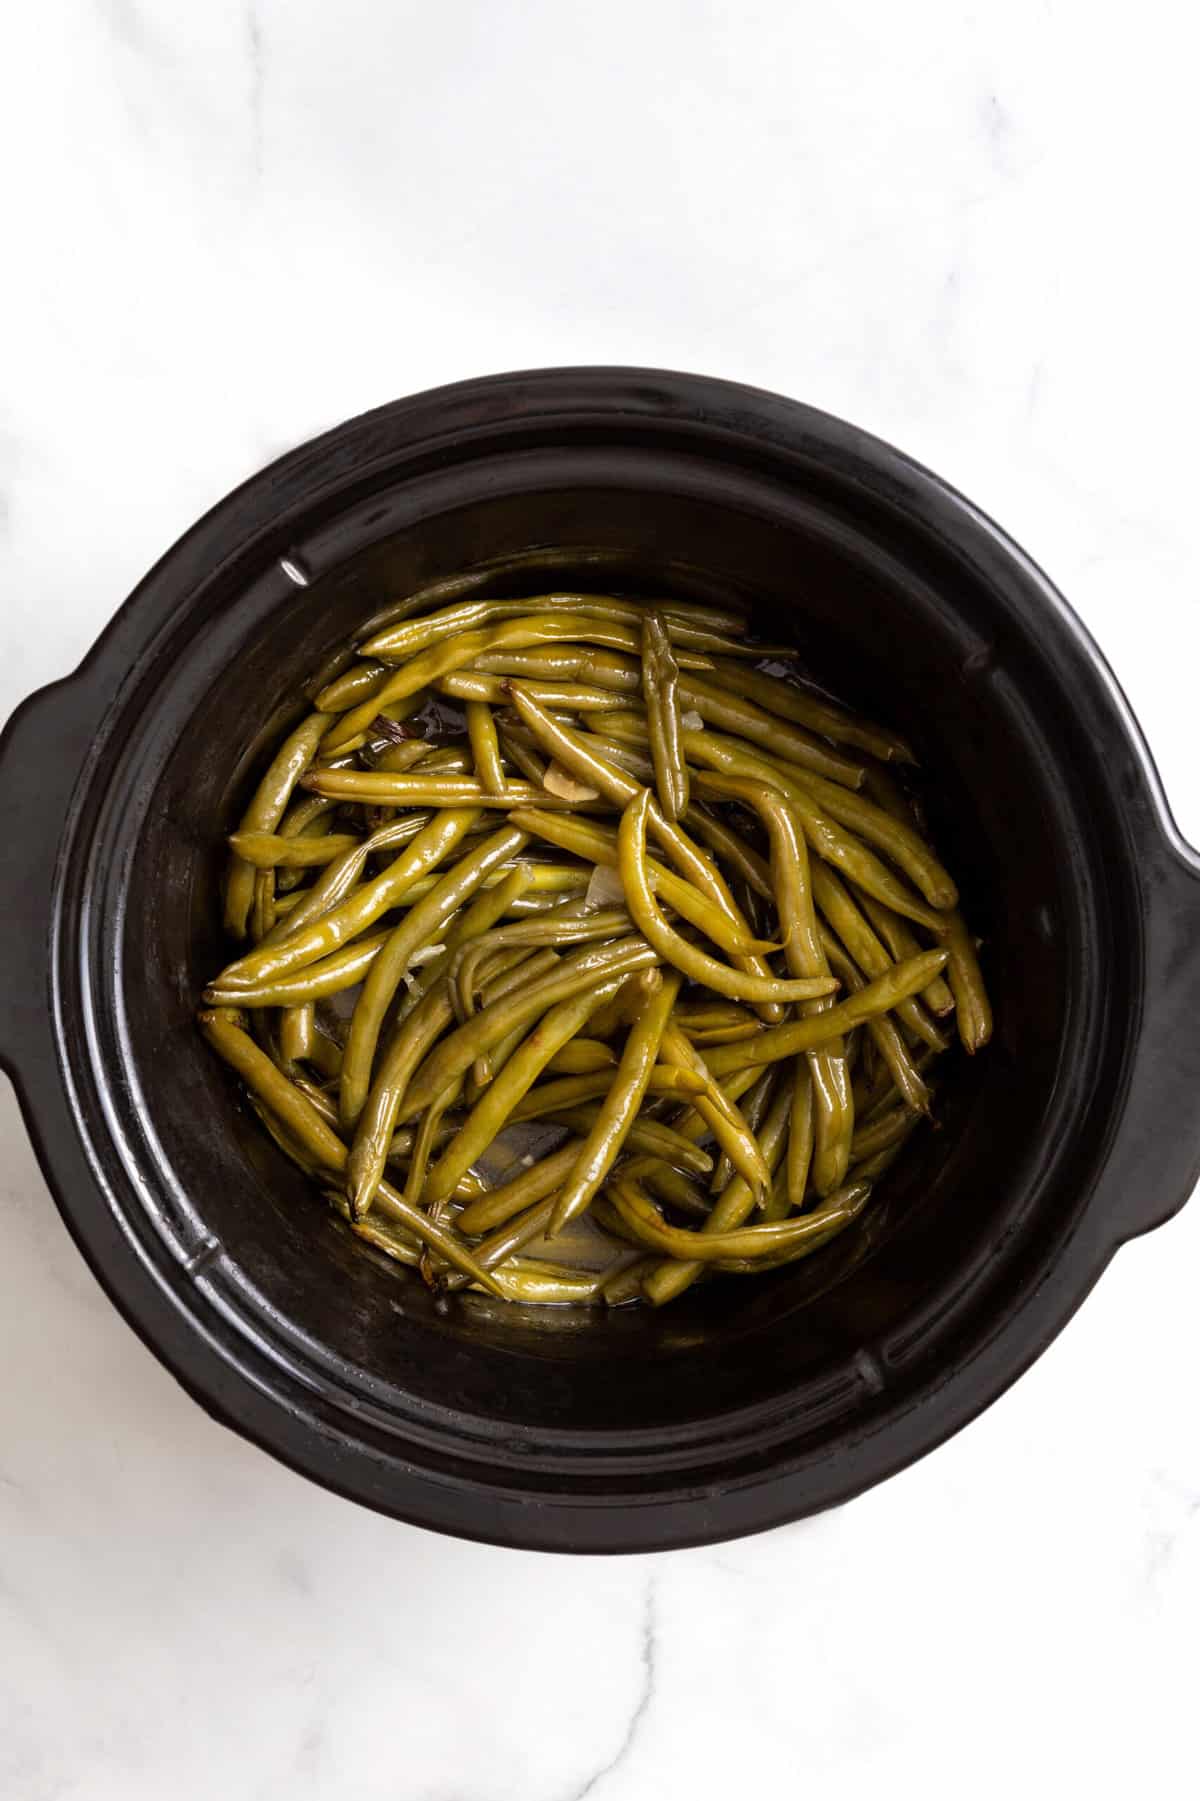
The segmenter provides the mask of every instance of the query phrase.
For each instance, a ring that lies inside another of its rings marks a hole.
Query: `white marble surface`
[[[1156,749],[1183,829],[1200,840],[1200,769],[1195,761],[1197,266],[1194,244],[1194,28],[1177,4],[1148,0],[1133,13],[1064,0],[815,6],[807,0],[615,0],[594,9],[553,1],[40,0],[5,14],[0,116],[7,273],[0,291],[0,712],[74,663],[138,576],[202,509],[272,454],[379,400],[469,373],[562,362],[625,361],[719,372],[809,399],[892,438],[951,478],[1007,524],[1057,578],[1113,658]],[[847,1509],[749,1542],[662,1558],[570,1562],[467,1546],[394,1525],[320,1492],[206,1420],[116,1317],[65,1236],[0,1080],[0,1794],[11,1801],[383,1797],[414,1801],[629,1801],[808,1789],[837,1801],[885,1793],[992,1800],[1016,1792],[1195,1794],[1194,1675],[1200,1592],[1200,1206],[1123,1253],[1065,1337],[990,1413],[932,1459]]]

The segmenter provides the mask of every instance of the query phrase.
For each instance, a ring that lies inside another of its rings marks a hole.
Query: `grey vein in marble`
[[[634,1746],[654,1695],[657,1672],[658,1646],[657,1580],[652,1577],[645,1588],[640,1647],[642,1681],[621,1741],[613,1757],[564,1801],[587,1801],[607,1778],[625,1763]]]

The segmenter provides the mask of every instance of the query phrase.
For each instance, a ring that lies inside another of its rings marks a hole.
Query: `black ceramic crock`
[[[582,368],[503,376],[437,390],[356,419],[271,466],[218,505],[147,575],[76,674],[25,701],[0,739],[0,1049],[64,1219],[115,1305],[210,1413],[329,1488],[403,1519],[480,1539],[555,1550],[632,1551],[694,1544],[764,1528],[843,1501],[924,1454],[981,1412],[1052,1340],[1124,1241],[1167,1220],[1186,1200],[1200,1166],[1200,864],[1175,833],[1138,727],[1097,649],[1045,577],[1001,531],[943,482],[867,434],[796,403],[725,382],[651,371]],[[363,620],[408,588],[495,559],[497,591],[569,581],[750,595],[762,630],[792,639],[834,690],[904,730],[937,776],[937,832],[985,945],[998,1029],[988,1053],[959,1063],[942,1099],[943,1129],[920,1133],[861,1229],[789,1273],[704,1286],[662,1313],[507,1310],[482,1297],[438,1304],[406,1273],[356,1245],[261,1133],[190,1024],[197,993],[223,956],[213,919],[220,844],[273,738],[300,709],[299,686]]]

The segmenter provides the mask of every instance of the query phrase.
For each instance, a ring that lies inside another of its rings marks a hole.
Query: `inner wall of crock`
[[[477,500],[393,530],[344,520],[290,555],[310,583],[299,587],[272,566],[259,570],[253,638],[181,715],[166,671],[143,704],[163,717],[153,792],[146,795],[126,901],[122,990],[128,1048],[164,1175],[220,1247],[228,1281],[290,1345],[386,1402],[388,1392],[535,1427],[653,1429],[825,1381],[865,1344],[898,1361],[918,1355],[932,1323],[1036,1207],[1042,1227],[1094,1148],[1078,1141],[1081,1089],[1097,1082],[1086,1051],[1107,924],[1093,881],[1105,810],[1082,751],[1072,747],[1061,696],[1045,691],[1035,645],[1010,639],[993,595],[892,517],[793,501],[785,518],[668,491],[568,484],[558,490]],[[757,630],[796,641],[811,672],[839,696],[903,730],[919,747],[937,840],[963,888],[966,913],[982,937],[997,1016],[996,1043],[974,1062],[956,1054],[939,1090],[939,1129],[921,1129],[861,1228],[793,1272],[701,1285],[663,1312],[508,1309],[481,1296],[436,1304],[413,1274],[360,1245],[269,1141],[190,1024],[199,990],[229,955],[218,930],[219,847],[311,673],[374,612],[418,583],[535,546],[559,547],[561,559],[533,577],[497,578],[510,593],[569,584],[694,593],[697,583],[679,564],[752,597]],[[208,604],[201,643],[237,637],[239,596]],[[580,547],[605,547],[620,560],[602,576],[587,570]]]

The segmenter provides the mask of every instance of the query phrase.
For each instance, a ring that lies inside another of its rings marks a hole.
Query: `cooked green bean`
[[[504,1066],[474,1108],[459,1133],[426,1178],[426,1197],[433,1202],[449,1194],[458,1180],[507,1123],[515,1106],[533,1085],[549,1058],[578,1032],[592,1012],[614,989],[615,983],[604,984],[562,1001],[545,1013]]]
[[[600,983],[658,963],[659,957],[640,937],[633,936],[608,946],[586,948],[563,959],[560,968],[518,993],[488,1005],[444,1039],[415,1077],[401,1118],[415,1117],[455,1075],[465,1072],[479,1056],[487,1053],[516,1027],[528,1023],[550,1007]]]
[[[198,1021],[209,1043],[271,1111],[317,1166],[339,1174],[346,1165],[346,1146],[305,1099],[226,1011],[201,1012]],[[452,1232],[433,1223],[419,1209],[413,1208],[385,1184],[379,1185],[386,1193],[388,1212],[464,1274],[501,1298],[504,1294]]]
[[[623,809],[644,789],[588,747],[582,736],[558,724],[515,685],[512,691],[514,703],[525,721],[557,759],[579,779],[594,784],[605,799]],[[714,863],[672,822],[667,820],[651,799],[647,808],[647,822],[682,876],[714,902],[736,927],[751,935],[725,881]],[[763,979],[770,979],[769,967],[755,954],[734,958],[743,971]],[[779,1002],[768,998],[760,1003],[763,1018],[773,1021],[781,1017]]]
[[[490,793],[477,778],[464,774],[412,773],[395,774],[377,770],[332,770],[315,768],[303,781],[311,791],[341,800],[378,805],[426,807],[487,806],[492,807],[577,805],[523,781],[509,781],[501,793]]]
[[[574,713],[603,713],[614,707],[614,695],[610,689],[578,682],[540,680],[535,678],[524,682],[526,689],[539,704],[555,710]],[[458,670],[440,678],[435,686],[438,693],[467,704],[506,705],[508,698],[508,678],[467,670]]]
[[[810,845],[817,855],[838,867],[850,879],[903,915],[936,930],[943,923],[943,915],[912,892],[860,838],[847,830],[816,802],[812,790],[799,779],[806,773],[794,766],[773,762],[766,754],[724,734],[707,731],[683,733],[685,751],[692,765],[761,781],[785,794],[793,804]],[[613,735],[644,740],[645,724],[637,715],[615,711],[605,715],[606,730]],[[896,821],[883,814],[886,824],[877,827],[882,834],[893,827],[893,841],[901,846],[909,844]],[[697,775],[694,786],[698,795],[715,792]],[[859,799],[845,789],[836,789],[843,799]],[[867,817],[874,823],[878,809]]]
[[[784,1210],[800,1211],[804,1204],[814,1151],[813,1083],[808,1058],[797,1058],[793,1069],[791,1108],[785,1163],[786,1180],[783,1192]],[[770,1201],[764,1212],[769,1219],[772,1215]]]
[[[263,832],[240,832],[230,835],[229,844],[235,855],[259,869],[320,867],[331,862],[340,856],[359,847],[361,840],[355,835],[329,833],[321,837],[287,836]]]
[[[610,1171],[632,1128],[653,1075],[662,1036],[683,980],[676,972],[652,972],[656,980],[643,1013],[629,1031],[618,1068],[595,1123],[579,1151],[575,1165],[559,1193],[547,1233],[553,1237],[585,1210]]]
[[[561,615],[634,627],[640,624],[643,609],[635,603],[619,601],[609,596],[574,593],[549,593],[522,600],[485,600],[459,605],[380,633],[362,646],[363,654],[394,663],[405,661],[449,637],[472,633],[498,619],[520,619],[533,615]],[[724,641],[726,632],[742,630],[743,622],[728,614],[720,615],[675,603],[667,603],[662,610],[673,634],[680,643],[721,649],[727,654],[742,654],[739,645],[727,646]],[[577,631],[572,636],[588,641],[587,631]]]
[[[814,898],[824,918],[857,967],[869,978],[883,976],[894,961],[873,931],[836,873],[823,864],[812,871]],[[947,1045],[944,1036],[927,1016],[916,997],[910,997],[897,1005],[897,1016],[915,1036],[935,1049],[942,1050]],[[920,953],[918,945],[912,954]]]
[[[339,717],[321,743],[326,755],[335,753],[368,728],[377,713],[456,670],[470,665],[478,655],[491,651],[526,648],[539,644],[579,640],[625,651],[638,651],[638,634],[629,626],[575,613],[526,615],[475,631],[462,631],[447,641],[437,642],[403,662],[378,693]],[[373,646],[367,646],[368,654],[374,654]]]
[[[866,1031],[908,1105],[916,1112],[927,1113],[930,1101],[929,1091],[920,1074],[901,1032],[888,1013],[882,1013],[865,1021]],[[828,959],[850,994],[859,994],[865,989],[866,981],[858,967],[830,932],[823,930],[823,941]],[[877,980],[887,980],[886,970]]]
[[[616,1066],[617,1058],[611,1047],[597,1040],[580,1036],[564,1047],[547,1064],[547,1071],[566,1076],[591,1075]]]
[[[598,1072],[562,1077],[553,1082],[539,1083],[513,1111],[513,1122],[539,1118],[573,1108],[580,1103],[611,1095],[615,1079],[610,1067]],[[676,1099],[689,1100],[706,1092],[706,1085],[702,1078],[690,1071],[667,1064],[652,1066],[647,1077],[645,1092]]]
[[[859,904],[887,948],[893,961],[899,961],[916,954],[923,948],[907,921],[868,895],[857,896]],[[937,977],[922,993],[920,999],[936,1016],[943,1017],[953,1012],[955,1005],[954,996],[944,977]]]
[[[750,934],[748,926],[736,922],[690,882],[648,857],[644,867],[655,891],[671,909],[732,955],[760,953],[765,947]],[[563,814],[548,815],[535,808],[520,808],[510,815],[510,824],[568,850],[591,859],[597,866],[618,870],[619,860],[617,832],[595,821]]]
[[[298,690],[315,708],[277,749],[229,843],[222,907],[234,959],[205,986],[201,1030],[240,1078],[263,1128],[369,1246],[440,1291],[531,1305],[665,1304],[697,1280],[784,1270],[873,1212],[832,1269],[845,1272],[889,1224],[872,1194],[932,1103],[929,1065],[948,1049],[949,1014],[968,1051],[986,1044],[993,1022],[975,944],[926,824],[917,777],[898,782],[890,770],[914,759],[908,743],[785,675],[794,652],[755,640],[743,611],[671,597],[646,600],[566,589],[515,597],[513,573],[563,567],[546,548],[442,578],[384,608]],[[720,602],[722,590],[671,562],[680,590]],[[619,552],[578,550],[573,568],[624,568]]]
[[[502,794],[507,783],[498,739],[491,709],[486,700],[470,699],[465,708],[467,728],[476,775],[489,793]]]
[[[663,814],[671,821],[679,820],[687,808],[689,787],[688,774],[680,742],[679,673],[666,623],[659,613],[647,612],[641,624],[642,686],[647,715],[656,791]]]
[[[786,680],[747,669],[743,664],[719,659],[715,661],[713,680],[722,686],[753,700],[767,711],[833,740],[863,750],[885,762],[913,763],[916,759],[908,743],[897,735],[865,722],[832,703],[809,693]]]
[[[664,1030],[660,1053],[664,1062],[671,1063],[703,1080],[705,1087],[690,1103],[698,1118],[716,1140],[723,1160],[740,1173],[755,1194],[761,1192],[769,1184],[769,1174],[751,1123],[739,1108],[728,1088],[722,1088],[714,1079],[704,1060],[683,1031],[672,1020]]]
[[[341,950],[303,968],[251,988],[222,988],[219,982],[204,990],[205,1004],[218,1007],[295,1007],[341,992],[358,984],[392,934],[385,931],[355,941]]]
[[[645,867],[645,840],[647,815],[652,799],[648,790],[642,788],[624,811],[618,837],[619,867],[628,907],[640,932],[664,960],[672,963],[693,981],[702,983],[732,998],[779,1003],[812,998],[835,991],[836,983],[830,978],[783,979],[744,973],[707,955],[672,929],[658,907]]]
[[[954,912],[942,924],[939,934],[948,954],[947,978],[955,1000],[956,1016],[961,1041],[969,1054],[973,1054],[989,1042],[993,1028],[992,1013],[974,942],[959,912]]]
[[[359,935],[397,904],[420,877],[436,866],[465,835],[475,814],[468,808],[440,813],[424,828],[393,864],[372,882],[366,883],[332,911],[280,943],[262,947],[235,961],[222,972],[221,985],[225,988],[249,988],[311,965]]]
[[[766,748],[775,756],[856,790],[864,784],[865,768],[832,748],[811,733],[766,712],[752,700],[732,694],[712,680],[689,674],[679,680],[679,696],[684,708],[701,716],[706,726],[710,724]]]
[[[712,1072],[718,1076],[740,1068],[774,1061],[827,1042],[852,1026],[885,1014],[907,995],[916,992],[947,965],[947,951],[931,951],[893,966],[886,975],[866,985],[859,993],[852,994],[825,1013],[766,1029],[755,1038],[712,1048],[706,1059]]]
[[[685,1173],[699,1176],[710,1174],[713,1158],[672,1127],[652,1118],[642,1116],[637,1119],[630,1130],[627,1141],[630,1151],[653,1158]],[[586,1138],[595,1124],[601,1110],[594,1103],[561,1110],[555,1117],[555,1123],[560,1123],[582,1138]]]
[[[329,715],[316,711],[291,733],[271,762],[241,820],[239,831],[245,833],[273,832],[283,816],[293,790],[312,760],[330,721]],[[255,876],[253,866],[235,854],[232,858],[225,888],[224,921],[227,932],[236,939],[245,937],[251,908],[254,903]]]
[[[528,843],[525,835],[508,826],[493,834],[453,865],[431,892],[407,913],[367,972],[363,992],[352,1018],[345,1047],[341,1083],[341,1119],[348,1129],[355,1125],[366,1099],[379,1036],[385,1015],[415,953],[436,939],[438,931],[481,884],[487,874],[510,859]]]

